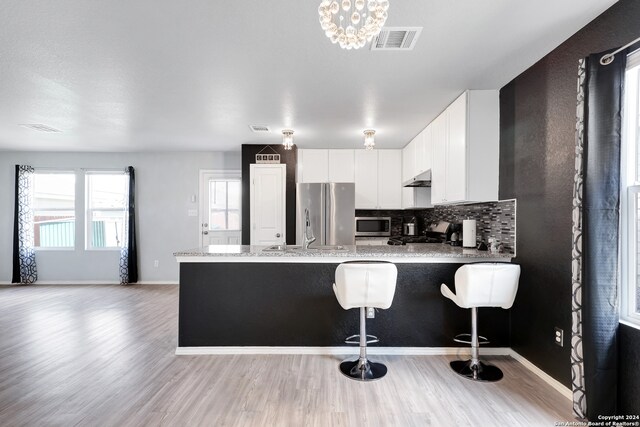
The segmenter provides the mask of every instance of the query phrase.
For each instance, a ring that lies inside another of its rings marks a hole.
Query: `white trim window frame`
[[[621,249],[621,322],[640,329],[640,254],[640,123],[640,49],[628,56],[627,67],[625,77],[622,136],[621,159],[621,237],[620,241]]]
[[[126,176],[124,170],[87,170],[84,172],[85,190],[85,250],[90,251],[120,251],[124,244],[124,235],[125,229],[124,225],[125,217],[125,211],[128,200],[128,189],[125,184]],[[93,207],[92,194],[93,190],[91,181],[93,177],[110,175],[115,176],[122,176],[123,182],[122,205],[110,207]],[[114,220],[113,224],[116,228],[116,244],[109,245],[107,240],[104,246],[94,246],[94,226],[93,221],[95,213],[102,213],[112,217],[120,219],[122,223],[119,228]]]
[[[76,248],[76,243],[78,228],[78,222],[76,213],[77,197],[77,175],[75,170],[71,169],[61,169],[39,168],[35,168],[34,176],[43,175],[66,175],[73,176],[74,180],[73,187],[73,205],[71,208],[57,207],[48,207],[45,209],[40,209],[36,207],[36,201],[37,185],[34,178],[33,210],[34,218],[34,241],[38,241],[41,236],[36,236],[35,224],[40,224],[42,227],[42,223],[37,220],[37,212],[48,212],[54,214],[49,216],[55,216],[55,212],[72,212],[73,220],[73,233],[72,244],[68,246],[41,246],[41,243],[33,246],[36,251],[74,251]]]

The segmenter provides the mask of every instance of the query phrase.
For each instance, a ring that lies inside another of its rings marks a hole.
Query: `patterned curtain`
[[[125,208],[125,218],[124,243],[121,250],[120,259],[120,280],[123,285],[138,282],[137,245],[135,223],[135,174],[133,166],[130,166],[125,169],[125,173],[128,177],[128,199]]]
[[[14,223],[13,258],[13,268],[12,283],[31,284],[37,280],[37,272],[34,245],[34,220],[32,207],[33,199],[34,173],[34,168],[30,166],[20,165],[16,165],[15,192]]]
[[[619,209],[620,147],[622,98],[626,52],[615,55],[615,60],[607,65],[600,65],[600,59],[605,52],[591,55],[579,62],[576,137],[576,154],[573,199],[572,292],[572,310],[571,361],[574,414],[579,418],[597,421],[599,415],[612,415],[616,414],[617,392],[617,330],[619,318],[618,297],[618,231]]]

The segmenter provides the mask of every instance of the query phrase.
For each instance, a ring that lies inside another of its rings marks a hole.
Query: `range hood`
[[[431,187],[431,170],[428,170],[414,177],[407,181],[403,182],[403,187]]]

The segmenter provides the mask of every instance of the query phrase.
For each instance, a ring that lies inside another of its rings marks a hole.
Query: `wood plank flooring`
[[[389,374],[380,381],[364,384],[344,378],[338,371],[339,356],[280,355],[175,356],[178,286],[37,286],[0,288],[0,425],[5,426],[327,426],[553,426],[555,421],[572,421],[571,402],[510,357],[489,358],[505,372],[505,379],[497,383],[479,384],[460,378],[449,370],[448,361],[453,358],[442,356],[377,356],[389,367]]]

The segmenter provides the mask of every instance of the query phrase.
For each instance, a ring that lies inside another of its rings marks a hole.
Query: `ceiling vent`
[[[388,51],[393,50],[413,50],[414,47],[422,31],[423,27],[384,27],[371,44],[371,50],[384,50]]]
[[[52,127],[42,124],[19,124],[19,126],[38,131],[42,132],[57,133],[62,131]]]
[[[257,133],[270,133],[271,131],[268,125],[249,125],[250,128],[252,132]]]

